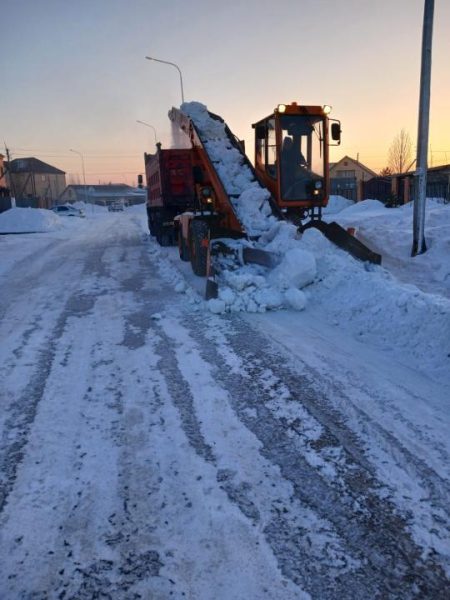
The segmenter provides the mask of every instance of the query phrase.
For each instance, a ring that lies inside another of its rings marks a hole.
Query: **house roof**
[[[9,164],[9,168],[11,173],[25,173],[58,174],[65,174],[65,172],[42,161],[36,158],[32,157],[22,158],[12,160]]]
[[[377,177],[377,174],[365,165],[357,160],[347,155],[345,155],[345,156],[331,166],[331,163],[330,165],[330,169],[333,168],[333,169],[340,165],[345,161],[350,161],[355,164],[357,165],[368,173],[373,177]]]

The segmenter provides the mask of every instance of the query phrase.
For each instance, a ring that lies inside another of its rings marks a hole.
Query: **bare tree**
[[[389,149],[388,166],[392,173],[401,173],[405,172],[412,161],[412,143],[408,132],[402,129],[399,134],[395,137]]]
[[[387,177],[393,174],[389,166],[386,166],[388,167],[384,167],[380,172],[379,175],[383,177]]]

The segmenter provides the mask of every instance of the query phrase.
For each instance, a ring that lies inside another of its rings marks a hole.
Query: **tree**
[[[388,167],[384,167],[380,172],[379,175],[383,177],[388,177],[392,175],[392,172],[389,166],[386,166]]]
[[[395,137],[389,149],[388,166],[392,173],[402,173],[406,171],[412,162],[412,143],[409,134],[403,128],[398,135]]]

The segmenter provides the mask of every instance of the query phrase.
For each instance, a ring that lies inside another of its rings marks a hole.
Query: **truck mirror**
[[[333,122],[331,125],[331,136],[333,141],[341,142],[341,129],[340,122]]]

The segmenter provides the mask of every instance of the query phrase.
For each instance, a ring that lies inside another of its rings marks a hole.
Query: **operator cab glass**
[[[280,168],[281,200],[286,201],[296,201],[300,200],[321,201],[324,193],[324,167],[323,134],[324,120],[322,116],[306,115],[287,115],[280,115],[279,121],[281,132]]]

